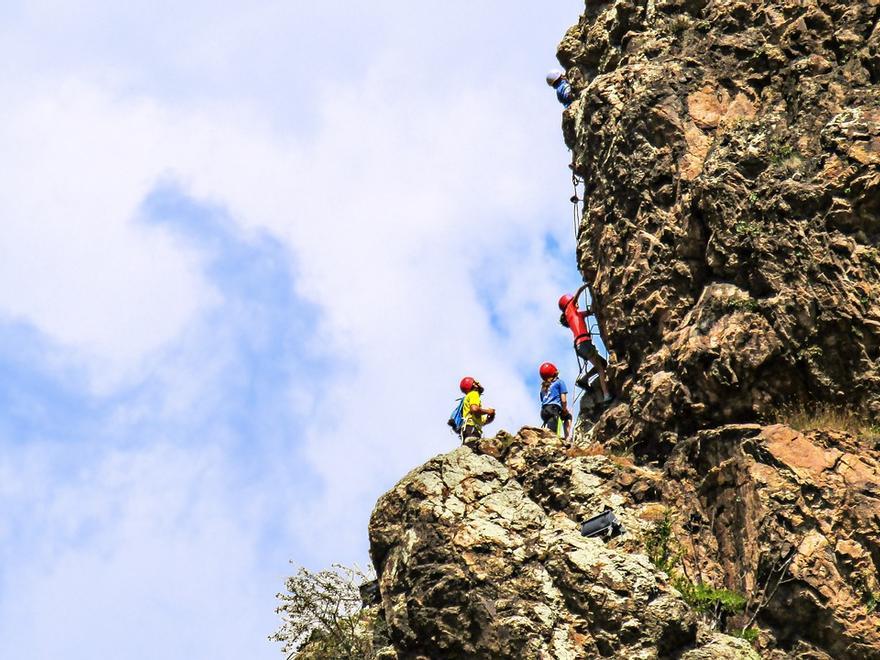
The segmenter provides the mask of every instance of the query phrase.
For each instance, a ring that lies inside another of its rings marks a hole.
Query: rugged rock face
[[[878,0],[618,0],[587,3],[586,13],[560,44],[558,53],[581,97],[565,114],[564,128],[576,171],[585,181],[585,211],[580,228],[579,263],[592,289],[603,334],[613,354],[613,378],[625,401],[600,427],[606,439],[623,433],[652,450],[671,438],[664,431],[688,432],[732,421],[753,421],[772,414],[779,405],[820,400],[863,407],[880,416],[880,31]]]
[[[880,578],[876,569],[880,552],[880,452],[859,449],[857,439],[838,433],[801,434],[783,426],[729,425],[682,440],[664,466],[643,466],[595,447],[570,446],[543,431],[525,429],[515,437],[502,433],[436,458],[409,474],[376,504],[370,526],[371,551],[380,579],[383,626],[393,643],[382,652],[389,658],[759,658],[746,641],[711,631],[671,585],[668,577],[646,558],[652,532],[673,512],[669,549],[682,555],[681,575],[689,582],[724,587],[747,597],[745,608],[725,623],[732,632],[753,626],[761,631],[755,643],[766,658],[880,658]],[[624,524],[625,534],[607,541],[582,538],[574,521],[583,520],[611,506]]]
[[[585,191],[577,254],[612,358],[609,369],[620,400],[591,427],[583,425],[571,445],[532,428],[471,443],[415,469],[377,503],[370,524],[371,553],[379,579],[381,605],[376,611],[376,657],[405,659],[504,658],[743,658],[880,659],[880,431],[880,412],[880,0],[587,0],[584,17],[566,34],[558,53],[580,98],[564,113],[563,130]],[[773,421],[781,408],[816,405],[859,411],[866,421],[862,428],[802,432]],[[611,539],[583,538],[577,524],[608,507],[613,508],[626,532]]]
[[[810,651],[814,657],[849,658],[880,658],[880,614],[877,610],[880,588],[880,452],[867,449],[861,439],[837,432],[802,434],[784,426],[732,425],[700,433],[679,443],[665,466],[661,497],[678,512],[677,537],[683,541],[686,570],[691,577],[749,594],[756,623],[767,631],[763,647],[800,656]]]
[[[582,537],[573,517],[602,503],[635,502],[659,496],[657,475],[604,456],[567,456],[558,438],[528,429],[515,438],[504,436],[461,448],[434,459],[411,473],[377,503],[370,525],[371,553],[378,572],[385,622],[399,658],[560,659],[564,658],[757,657],[745,641],[699,631],[696,615],[644,555],[620,550],[639,543],[633,532],[606,546],[602,540]],[[639,517],[656,515],[656,503],[628,507],[623,517],[633,531],[641,529]],[[705,655],[721,648],[724,654]]]

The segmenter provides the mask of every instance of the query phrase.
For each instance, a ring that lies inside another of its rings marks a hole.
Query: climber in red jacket
[[[587,371],[584,381],[588,381],[589,377],[594,369],[598,377],[603,396],[603,403],[611,402],[612,397],[607,383],[606,368],[606,361],[598,352],[592,340],[592,336],[587,326],[586,318],[591,315],[591,310],[580,311],[577,301],[581,293],[588,287],[585,283],[574,295],[565,294],[559,300],[559,307],[562,313],[560,321],[563,325],[571,329],[574,336],[574,345],[576,353],[579,357],[592,365],[592,369]],[[577,385],[586,389],[585,383],[579,379]]]

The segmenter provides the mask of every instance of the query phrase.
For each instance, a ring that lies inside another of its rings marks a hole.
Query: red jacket
[[[586,318],[590,313],[579,310],[576,300],[572,300],[566,307],[564,311],[564,315],[569,328],[572,330],[575,340],[574,342],[577,346],[585,341],[591,341],[592,338],[586,323]]]

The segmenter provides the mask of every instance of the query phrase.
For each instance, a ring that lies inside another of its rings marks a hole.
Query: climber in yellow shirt
[[[482,437],[482,427],[495,419],[495,409],[482,407],[481,396],[484,390],[480,383],[470,376],[461,379],[460,388],[465,395],[462,406],[463,425],[462,434],[462,439],[473,437],[478,438]]]

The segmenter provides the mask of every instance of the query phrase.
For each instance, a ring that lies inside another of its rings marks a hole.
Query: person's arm
[[[557,91],[559,98],[567,109],[574,101],[575,97],[572,87],[567,80],[564,79],[560,81]]]
[[[567,393],[563,392],[560,396],[561,405],[562,411],[562,415],[563,419],[570,420],[572,417],[572,413],[568,410],[567,405]]]
[[[486,424],[490,423],[494,420],[495,416],[495,408],[484,408],[475,404],[470,405],[470,411],[472,415],[480,415],[484,416],[482,424]]]
[[[494,417],[496,411],[492,408],[484,408],[476,404],[470,404],[470,411],[472,415],[481,414],[490,415]]]

